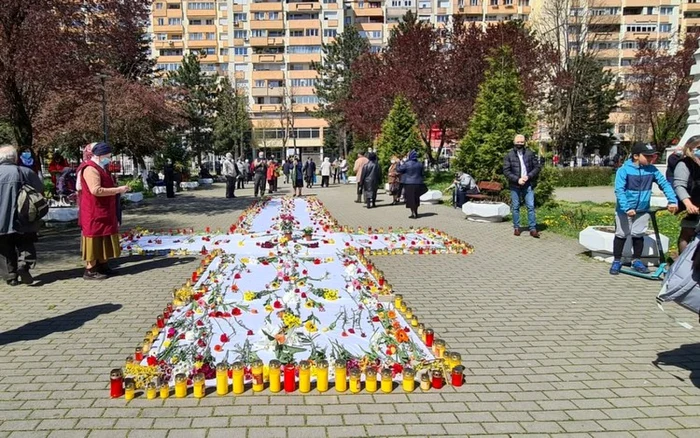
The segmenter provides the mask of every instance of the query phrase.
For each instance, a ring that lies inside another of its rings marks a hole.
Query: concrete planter
[[[358,183],[357,182],[357,177],[355,176],[349,176],[348,178],[348,182],[354,184]]]
[[[614,235],[614,227],[608,226],[590,226],[579,233],[579,243],[590,251],[592,256],[597,259],[612,263],[613,259],[612,254]],[[644,238],[644,248],[642,254],[642,261],[648,264],[658,264],[658,254],[655,236],[650,230]],[[623,262],[629,262],[632,256],[631,239],[628,239],[623,250]],[[664,235],[660,235],[662,247],[665,253],[668,251],[669,243],[668,237]]]
[[[510,208],[507,204],[499,202],[466,202],[462,207],[462,211],[466,215],[468,220],[480,222],[502,222],[504,218],[510,213]]]
[[[144,197],[142,192],[136,192],[132,193],[127,193],[122,195],[122,199],[134,203],[138,203],[142,201],[143,201]]]
[[[48,212],[43,219],[46,222],[73,222],[78,220],[78,207],[65,207],[63,208],[50,208]]]
[[[420,197],[421,204],[435,204],[439,203],[442,199],[443,195],[441,191],[435,190],[429,190]]]
[[[213,185],[214,181],[214,179],[209,178],[205,178],[203,179],[199,179],[198,182],[199,186],[203,187],[204,188],[209,188]]]
[[[167,190],[165,186],[154,186],[152,192],[156,195],[165,195]]]
[[[181,182],[180,185],[181,189],[186,190],[193,190],[199,187],[199,183],[197,182]]]

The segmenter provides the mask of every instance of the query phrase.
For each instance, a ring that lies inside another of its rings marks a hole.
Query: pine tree
[[[220,81],[217,99],[217,113],[214,123],[214,148],[215,152],[222,155],[229,152],[236,156],[244,156],[247,148],[244,146],[249,145],[252,127],[248,111],[246,96],[239,90],[234,89],[227,77],[225,77]]]
[[[390,164],[390,160],[393,155],[400,157],[404,156],[412,150],[420,151],[422,144],[418,130],[416,117],[407,100],[399,94],[394,100],[393,106],[389,114],[383,123],[380,137],[376,143],[379,161],[383,174],[387,174]]]
[[[458,155],[454,164],[457,168],[468,172],[477,180],[492,180],[502,173],[503,160],[506,153],[512,148],[514,136],[518,134],[528,134],[531,128],[525,104],[523,90],[511,51],[508,46],[501,46],[488,60],[489,67],[485,74],[484,80],[480,86],[473,114],[469,123],[467,133],[460,143]]]

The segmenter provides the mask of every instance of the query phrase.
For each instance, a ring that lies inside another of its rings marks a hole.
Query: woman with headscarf
[[[420,204],[420,196],[425,193],[424,174],[424,167],[422,163],[418,161],[418,153],[413,149],[408,156],[408,160],[398,167],[398,172],[402,178],[406,208],[410,208],[411,214],[409,218],[414,219],[418,218],[418,208]]]
[[[381,179],[381,170],[377,161],[377,155],[373,152],[368,153],[368,162],[362,167],[362,183],[365,199],[366,207],[369,208],[376,207],[376,200],[378,187]]]
[[[290,178],[293,186],[294,192],[294,196],[302,197],[302,189],[304,185],[304,176],[303,167],[298,157],[295,156],[292,164],[290,167]]]
[[[78,169],[78,179],[81,189],[79,193],[80,206],[79,211],[79,224],[82,230],[81,248],[82,257],[86,264],[86,268],[83,278],[87,280],[103,280],[114,273],[108,265],[108,260],[120,256],[120,246],[118,230],[117,208],[118,196],[129,191],[129,186],[115,187],[113,179],[105,169],[111,160],[111,147],[105,143],[97,143],[92,146],[91,153],[91,158],[83,162]],[[90,156],[88,152],[83,156]]]
[[[400,175],[398,172],[398,168],[400,164],[398,157],[394,154],[391,158],[391,162],[388,173],[388,177],[389,191],[392,196],[393,200],[392,205],[398,204],[399,202],[401,192],[400,189]]]

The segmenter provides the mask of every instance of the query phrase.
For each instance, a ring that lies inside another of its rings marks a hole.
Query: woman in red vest
[[[83,260],[87,263],[84,275],[84,280],[102,280],[115,273],[108,266],[108,259],[119,257],[120,253],[120,247],[117,216],[117,195],[124,194],[130,190],[127,186],[116,187],[112,178],[105,169],[109,164],[111,159],[111,147],[105,143],[95,143],[92,147],[92,157],[82,163],[78,169],[79,195],[79,224],[82,230],[81,248]]]

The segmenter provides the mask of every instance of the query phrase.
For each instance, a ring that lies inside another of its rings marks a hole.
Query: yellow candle
[[[135,396],[135,385],[133,380],[131,379],[126,379],[125,382],[125,400],[128,401],[132,400]]]
[[[261,392],[264,390],[263,371],[263,361],[257,360],[252,363],[251,367],[252,379],[253,381],[252,388],[254,392]]]
[[[424,339],[425,324],[421,323],[419,323],[417,327],[417,332],[419,336],[423,339],[423,342],[425,342]]]
[[[316,386],[319,392],[324,392],[328,391],[329,386],[328,381],[328,369],[329,365],[328,361],[324,360],[320,360],[316,365],[317,369],[316,378]]]
[[[271,360],[269,363],[269,388],[272,393],[277,393],[281,391],[281,363],[277,360]]]
[[[345,360],[340,359],[335,362],[335,388],[337,392],[345,392],[347,389],[347,376],[346,365],[347,365]]]
[[[146,395],[147,399],[151,400],[156,398],[157,396],[157,389],[155,383],[151,382],[147,385],[146,391]]]
[[[168,384],[167,383],[163,383],[160,387],[160,398],[163,399],[167,399],[169,396],[170,392],[170,388]]]
[[[452,352],[450,357],[451,361],[452,368],[462,365],[461,354],[457,352]]]
[[[405,311],[405,318],[410,320],[411,319],[413,315],[413,311],[412,308],[408,307],[407,307]]]
[[[350,370],[349,379],[349,388],[351,393],[359,393],[361,389],[361,372],[359,368],[355,367]]]
[[[302,393],[306,393],[310,392],[311,388],[311,384],[310,380],[311,376],[311,366],[310,361],[304,360],[299,363],[299,391]]]
[[[451,357],[452,353],[450,351],[446,351],[443,353],[444,363],[446,365],[447,369],[451,370],[453,366]]]
[[[414,327],[418,327],[419,324],[417,316],[413,315],[413,317],[411,319],[411,326]]]
[[[156,336],[158,335],[160,330],[156,324],[153,324],[151,328],[151,332],[152,336]]]
[[[233,394],[241,394],[245,391],[244,382],[244,364],[241,362],[236,362],[232,364]]]
[[[368,392],[373,393],[377,391],[377,369],[370,367],[366,368],[365,381],[365,388]]]
[[[205,377],[203,373],[196,373],[193,378],[193,394],[195,398],[203,398],[205,395]]]
[[[147,352],[150,350],[151,344],[151,340],[147,338],[144,338],[143,342],[142,351]]]
[[[381,390],[385,393],[391,393],[393,389],[393,382],[392,373],[391,369],[386,368],[381,371]]]
[[[394,306],[398,309],[400,309],[402,305],[403,297],[401,294],[395,294],[394,299]]]
[[[415,388],[415,371],[410,368],[405,368],[403,372],[403,376],[402,385],[404,392],[413,392]]]
[[[429,390],[431,386],[430,376],[428,372],[426,372],[421,375],[421,382],[420,386],[421,390],[425,392]]]
[[[229,392],[228,369],[228,365],[223,362],[218,364],[216,368],[216,390],[217,394],[221,396],[225,395]]]
[[[178,398],[184,398],[187,394],[187,379],[185,374],[177,374],[175,377],[175,396]]]

